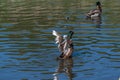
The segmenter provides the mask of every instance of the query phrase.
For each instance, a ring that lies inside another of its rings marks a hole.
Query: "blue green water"
[[[85,17],[85,13],[91,9],[95,8],[95,4],[96,0],[39,0],[1,0],[0,3],[0,80],[117,80],[120,76],[120,36],[120,19],[119,21],[120,15],[120,10],[119,0],[108,0],[110,1],[101,0],[102,4],[103,12],[101,18],[96,21],[86,20]],[[55,60],[60,54],[54,41],[54,37],[55,38],[52,34],[52,30],[55,30],[59,32],[63,35],[69,32],[69,30],[73,30],[75,33],[73,37],[74,49],[73,58],[65,60]]]

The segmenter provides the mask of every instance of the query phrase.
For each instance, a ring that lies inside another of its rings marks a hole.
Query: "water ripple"
[[[120,14],[119,7],[119,1],[101,1],[104,6],[103,13],[100,22],[83,19],[85,18],[84,14],[88,11],[95,1],[75,0],[69,2],[60,0],[54,1],[46,0],[48,1],[40,0],[28,0],[30,1],[22,0],[1,0],[1,4],[0,6],[1,10],[0,15],[0,57],[0,73],[1,75],[0,80],[6,80],[10,79],[15,80],[52,80],[58,78],[61,80],[67,80],[68,78],[71,80],[109,80],[118,80],[120,69],[119,71],[120,65],[120,42],[119,44],[120,38],[120,31],[119,12]],[[75,33],[73,37],[74,47],[73,59],[62,61],[64,60],[56,60],[56,57],[60,55],[59,51],[56,44],[54,42],[54,38],[55,38],[52,34],[52,30],[55,30],[61,33],[61,35],[67,34],[69,30],[73,30]],[[114,13],[109,12],[113,11]]]

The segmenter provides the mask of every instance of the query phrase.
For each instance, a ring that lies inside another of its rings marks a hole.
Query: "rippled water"
[[[96,0],[88,0],[90,1],[82,0],[44,0],[1,0],[0,3],[0,76],[0,80],[117,80],[120,76],[120,38],[120,10],[119,0],[108,0],[110,1],[101,0],[102,4],[103,12],[101,19],[97,19],[96,21],[86,20],[85,17],[85,13],[89,10],[95,8],[94,4]],[[63,61],[57,60],[56,61],[56,57],[60,54],[54,41],[55,37],[51,35],[52,30],[57,30],[62,34],[66,34],[69,30],[73,30],[75,33],[73,37],[73,41],[75,47],[72,59],[68,59]]]

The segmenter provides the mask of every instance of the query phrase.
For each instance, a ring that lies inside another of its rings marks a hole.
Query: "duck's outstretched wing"
[[[54,30],[52,31],[52,35],[53,35],[57,37],[57,36],[61,36],[59,33]]]
[[[55,40],[57,44],[58,42],[58,44],[61,43],[63,41],[63,37],[59,34],[61,33],[59,33],[54,30],[52,31],[52,35],[56,36]]]

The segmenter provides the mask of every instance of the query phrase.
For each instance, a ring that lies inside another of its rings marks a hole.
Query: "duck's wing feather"
[[[59,33],[54,30],[52,31],[52,35],[57,36],[55,37],[60,36],[61,36],[60,33]]]
[[[58,43],[61,43],[63,40],[63,38],[60,33],[59,33],[54,30],[52,31],[52,35],[56,36],[55,40],[57,44]]]

